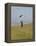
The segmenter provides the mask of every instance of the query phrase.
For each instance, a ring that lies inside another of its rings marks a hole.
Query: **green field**
[[[32,39],[32,24],[24,24],[24,26],[22,28],[21,25],[16,26],[12,26],[11,29],[11,40],[23,39]]]

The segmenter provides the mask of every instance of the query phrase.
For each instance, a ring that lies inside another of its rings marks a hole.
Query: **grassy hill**
[[[23,39],[32,39],[32,24],[24,24],[24,26],[22,28],[20,25],[16,26],[11,26],[11,40]]]

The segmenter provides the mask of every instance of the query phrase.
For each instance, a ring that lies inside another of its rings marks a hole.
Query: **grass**
[[[11,40],[23,39],[32,39],[32,24],[25,24],[22,28],[20,25],[11,27]]]

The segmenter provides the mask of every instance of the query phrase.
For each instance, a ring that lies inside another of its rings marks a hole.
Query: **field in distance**
[[[11,26],[11,40],[15,40],[22,39],[32,39],[32,24],[24,24],[22,28],[21,25],[15,26]]]

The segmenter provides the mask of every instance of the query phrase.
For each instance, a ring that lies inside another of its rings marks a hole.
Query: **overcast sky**
[[[14,6],[12,7],[11,8],[11,24],[16,25],[16,24],[20,24],[20,21],[23,21],[24,25],[26,23],[32,23],[32,7],[20,7]],[[18,16],[23,15],[21,18]]]

